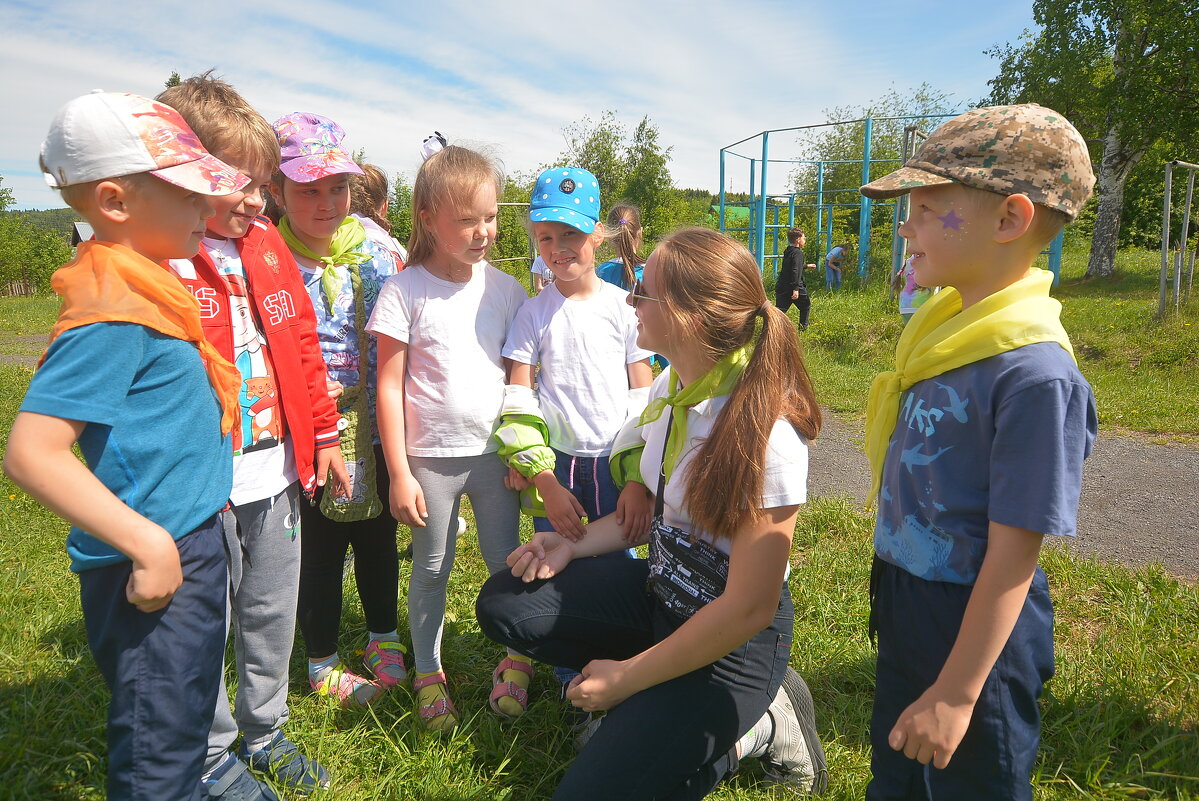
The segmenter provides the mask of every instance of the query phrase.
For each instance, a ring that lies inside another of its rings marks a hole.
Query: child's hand
[[[506,562],[512,569],[513,575],[520,578],[525,582],[552,577],[562,570],[573,559],[574,549],[570,542],[557,533],[551,532],[537,532],[529,542],[518,547],[507,557]]]
[[[579,541],[586,533],[582,519],[586,513],[576,497],[568,490],[562,487],[551,472],[545,471],[537,476],[534,481],[543,499],[546,510],[546,516],[556,532],[572,541]]]
[[[639,482],[629,481],[622,490],[618,499],[616,510],[616,522],[622,525],[622,539],[631,546],[642,544],[646,539],[652,519],[653,505],[646,487]]]
[[[318,487],[325,486],[331,472],[332,476],[332,482],[328,489],[336,497],[348,500],[352,493],[351,483],[340,448],[335,446],[317,450],[315,454],[315,466],[316,482]]]
[[[567,698],[577,707],[589,712],[604,711],[612,709],[632,694],[631,688],[624,687],[624,662],[611,660],[594,660],[585,665],[580,675],[572,681],[567,691]]]
[[[792,291],[791,295],[791,299],[793,300],[797,300],[799,296],[799,293],[797,289]]]
[[[411,527],[423,527],[427,518],[427,510],[422,488],[419,483],[411,474],[407,474],[394,476],[390,487],[389,498],[392,516],[401,522]]]
[[[889,734],[888,743],[896,751],[902,750],[904,755],[923,764],[933,763],[936,768],[943,769],[947,766],[965,734],[972,716],[974,703],[964,699],[954,700],[943,695],[935,683],[912,704],[906,708]]]
[[[178,546],[165,530],[155,526],[156,531],[151,531],[139,545],[132,559],[132,569],[126,588],[126,599],[142,612],[149,613],[165,608],[183,581]]]
[[[510,467],[504,481],[505,487],[518,492],[522,491],[533,485],[532,482],[523,476],[519,471],[514,468]]]
[[[327,378],[326,381],[326,386],[327,392],[330,398],[335,400],[340,397],[343,392],[343,385],[340,383]]]

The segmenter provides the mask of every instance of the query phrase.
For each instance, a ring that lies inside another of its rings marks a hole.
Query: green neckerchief
[[[706,373],[691,384],[680,389],[678,373],[671,367],[669,381],[669,394],[651,401],[640,417],[640,425],[645,425],[659,418],[667,406],[671,407],[673,421],[663,457],[665,477],[669,480],[687,440],[687,412],[689,408],[705,400],[729,393],[737,383],[751,357],[752,347],[746,345],[724,356]]]
[[[370,260],[371,256],[359,252],[355,250],[367,237],[365,229],[361,222],[352,216],[347,216],[339,226],[330,245],[330,255],[321,257],[316,254],[294,234],[290,226],[288,217],[284,216],[277,227],[289,247],[294,253],[324,264],[319,275],[329,312],[333,313],[333,304],[340,288],[340,280],[332,269],[340,264],[360,264]]]

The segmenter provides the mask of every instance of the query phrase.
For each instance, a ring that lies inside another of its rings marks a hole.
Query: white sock
[[[738,742],[738,749],[740,753],[740,759],[760,757],[765,754],[774,731],[773,721],[767,712]]]
[[[336,653],[326,659],[318,661],[309,660],[308,669],[309,677],[318,683],[325,678],[328,674],[339,662],[339,658]]]
[[[393,630],[385,633],[368,632],[368,638],[371,642],[373,640],[399,642],[398,630]]]

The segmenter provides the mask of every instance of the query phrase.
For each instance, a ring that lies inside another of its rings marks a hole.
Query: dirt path
[[[1101,431],[1084,469],[1077,538],[1063,543],[1077,553],[1132,566],[1160,563],[1171,574],[1191,580],[1199,579],[1199,449],[1189,446],[1146,443],[1131,437]],[[867,460],[862,450],[862,426],[826,413],[824,428],[812,448],[809,490],[813,496],[847,494],[861,506],[869,493]]]
[[[1199,579],[1199,448],[1182,445],[1157,445],[1130,437],[1101,431],[1084,469],[1078,536],[1062,543],[1078,553],[1132,566],[1160,563],[1172,574],[1190,580]],[[825,426],[812,448],[809,490],[813,496],[844,494],[863,506],[869,490],[867,461],[862,450],[862,425],[843,419],[825,411]],[[0,345],[17,353],[0,354],[0,363],[13,363],[32,367],[44,347],[45,335],[3,338]]]

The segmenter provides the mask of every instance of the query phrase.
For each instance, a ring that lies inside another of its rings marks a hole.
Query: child
[[[505,485],[506,470],[495,456],[492,439],[504,397],[505,373],[501,352],[509,325],[527,296],[520,284],[484,259],[494,240],[502,175],[491,161],[468,149],[452,145],[430,155],[419,170],[413,186],[413,230],[408,268],[385,284],[367,330],[379,339],[379,424],[391,479],[390,506],[397,519],[412,527],[414,559],[407,603],[414,651],[418,715],[430,730],[448,731],[458,724],[458,713],[449,696],[440,654],[447,586],[454,559],[460,498],[467,494],[476,513],[479,544],[490,572],[505,570],[505,557],[518,543],[518,499]],[[492,702],[510,715],[521,714],[526,703],[517,681],[526,675],[508,665],[521,656],[511,651],[497,670]]]
[[[803,250],[806,244],[805,232],[797,228],[791,228],[788,232],[788,246],[784,252],[776,283],[775,306],[785,313],[794,304],[799,311],[799,330],[807,330],[810,308],[810,299],[804,281],[803,273],[805,268],[814,268],[814,264],[805,265]]]
[[[643,282],[629,295],[638,317],[638,345],[668,355],[672,366],[654,382],[639,431],[643,446],[639,470],[657,489],[648,560],[582,558],[625,547],[624,531],[613,515],[589,522],[585,538],[576,541],[545,531],[509,555],[511,571],[491,576],[475,604],[482,631],[490,638],[549,662],[582,670],[567,696],[584,711],[609,710],[557,786],[555,800],[702,798],[736,767],[738,758],[763,756],[769,778],[801,791],[821,791],[826,779],[810,696],[800,677],[788,668],[794,611],[785,578],[797,511],[806,498],[807,442],[816,435],[821,418],[790,322],[767,299],[756,262],[746,248],[725,235],[705,229],[685,229],[663,239],[645,266]]]
[[[608,235],[612,237],[614,248],[618,254],[616,259],[606,261],[596,267],[596,273],[602,280],[615,285],[628,292],[636,282],[640,281],[645,260],[640,254],[643,243],[643,232],[639,208],[630,204],[617,204],[610,209],[607,219]]]
[[[55,273],[52,286],[64,299],[47,351],[12,426],[3,467],[12,480],[73,525],[66,543],[72,570],[79,575],[81,603],[89,645],[112,696],[108,712],[108,799],[198,799],[206,742],[219,690],[225,628],[226,560],[218,512],[227,504],[231,482],[229,434],[237,414],[237,373],[204,338],[196,301],[164,267],[168,259],[194,256],[213,208],[209,197],[234,193],[250,180],[205,151],[179,114],[169,107],[135,95],[97,92],[74,99],[59,111],[41,148],[41,167],[49,184],[94,227],[95,240],[80,244],[76,259]],[[86,467],[71,452],[78,442]]]
[[[842,283],[842,265],[847,256],[849,244],[844,242],[833,247],[825,256],[825,271],[826,289],[833,291],[839,290]]]
[[[361,222],[369,237],[391,251],[398,267],[402,269],[407,260],[407,251],[403,246],[391,233],[391,223],[388,217],[390,199],[387,174],[380,168],[372,164],[359,164],[363,174],[351,177],[351,215]]]
[[[1048,297],[1052,274],[1031,268],[1038,253],[1085,204],[1095,181],[1082,137],[1064,118],[1047,108],[1029,104],[975,109],[941,125],[901,169],[861,188],[871,198],[891,198],[910,191],[911,214],[899,231],[908,240],[917,284],[943,287],[903,331],[896,350],[896,372],[880,374],[871,389],[866,436],[879,506],[871,583],[872,627],[878,638],[876,692],[871,728],[873,777],[866,798],[1031,799],[1030,779],[1039,743],[1038,695],[1053,672],[1052,605],[1037,559],[1043,535],[1074,536],[1083,460],[1089,453],[1097,426],[1093,395],[1074,362],[1068,338],[1059,321],[1060,304]]]
[[[905,325],[909,322],[914,313],[934,294],[938,291],[937,287],[929,288],[918,285],[915,280],[914,271],[913,257],[909,257],[895,274],[893,285],[898,292],[899,311]]]
[[[539,413],[546,435],[524,441],[506,424],[497,434],[501,457],[534,485],[543,500],[545,515],[533,517],[535,531],[556,531],[574,540],[583,536],[583,515],[593,521],[616,511],[629,543],[641,539],[648,527],[651,510],[645,485],[632,479],[619,490],[608,465],[615,438],[628,417],[639,415],[645,406],[652,377],[648,359],[651,354],[637,347],[637,316],[626,302],[627,292],[597,277],[594,255],[606,232],[599,219],[599,191],[597,179],[587,170],[566,167],[545,170],[535,183],[530,204],[530,227],[541,256],[556,278],[546,290],[524,302],[510,329],[502,355],[512,361],[509,394],[527,397],[529,408],[520,411]],[[577,672],[558,668],[556,674],[564,691]],[[539,389],[533,398],[535,370]]]
[[[552,273],[544,261],[539,254],[531,264],[530,271],[532,280],[533,294],[538,294],[555,279]]]
[[[288,666],[293,645],[300,564],[300,504],[333,472],[336,493],[345,494],[348,480],[339,448],[338,410],[325,388],[325,367],[317,338],[315,316],[292,255],[273,225],[259,214],[268,182],[279,164],[279,145],[272,128],[232,87],[207,72],[167,89],[157,98],[177,109],[210,151],[252,178],[249,187],[216,200],[201,250],[192,260],[173,260],[170,267],[201,304],[201,322],[206,336],[241,373],[240,420],[233,433],[233,486],[230,509],[222,515],[230,562],[230,617],[236,631],[237,699],[234,716],[222,681],[203,779],[210,798],[274,798],[273,792],[246,771],[246,763],[273,776],[281,784],[309,790],[328,784],[328,774],[320,764],[303,756],[281,730],[287,719]],[[244,735],[236,758],[230,751],[240,731]]]
[[[282,214],[279,230],[295,257],[317,318],[317,331],[332,394],[337,398],[343,421],[341,448],[352,485],[349,502],[318,490],[319,508],[303,504],[298,619],[307,650],[309,682],[313,690],[346,706],[365,704],[406,678],[405,651],[397,632],[398,570],[396,522],[380,499],[388,497],[388,475],[381,456],[373,411],[376,379],[374,346],[363,330],[383,281],[398,269],[390,252],[369,238],[361,223],[349,216],[351,176],[362,172],[341,145],[345,132],[332,120],[310,113],[292,113],[273,123],[281,148],[280,169],[269,187]],[[369,633],[362,663],[374,674],[373,683],[348,670],[338,657],[337,642],[342,606],[342,577],[347,549],[353,547],[355,578]]]

